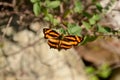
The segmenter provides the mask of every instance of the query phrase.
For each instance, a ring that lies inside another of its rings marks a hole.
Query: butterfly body
[[[49,44],[50,48],[54,48],[59,50],[60,51],[62,49],[66,49],[64,50],[69,49],[73,46],[77,46],[79,42],[80,43],[82,40],[82,38],[78,36],[70,35],[64,36],[63,34],[59,34],[59,33],[53,30],[46,28],[43,29],[44,37],[46,39],[48,39],[48,46]]]

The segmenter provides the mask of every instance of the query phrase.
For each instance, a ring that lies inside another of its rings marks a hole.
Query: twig
[[[4,2],[0,2],[0,5],[6,6],[13,7],[13,5],[9,3]]]
[[[12,0],[12,4],[14,8],[16,4],[16,0]]]
[[[3,40],[7,31],[7,29],[10,25],[11,21],[12,21],[13,17],[10,17],[10,18],[6,26],[6,29],[3,33],[2,38]]]

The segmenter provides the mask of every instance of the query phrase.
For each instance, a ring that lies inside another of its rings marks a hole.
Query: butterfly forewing
[[[78,36],[68,35],[69,36],[64,36],[64,40],[69,42],[70,44],[75,46],[79,44],[82,40],[82,38]]]
[[[47,39],[54,38],[58,38],[60,36],[59,33],[56,32],[56,31],[49,29],[45,28],[44,27],[43,32],[45,36],[43,36]]]
[[[82,38],[78,36],[74,36],[76,37],[76,41],[79,43],[83,41],[83,38]]]

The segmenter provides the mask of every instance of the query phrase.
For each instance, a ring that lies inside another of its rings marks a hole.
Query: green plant
[[[89,75],[90,79],[91,80],[99,80],[99,76],[100,77],[104,79],[108,78],[109,77],[111,73],[111,69],[108,64],[104,64],[102,65],[97,69],[93,68],[95,67],[90,66],[86,67],[86,73]]]
[[[53,0],[55,1],[47,0],[31,0],[31,1],[33,4],[33,11],[36,16],[43,15],[43,19],[50,22],[51,26],[49,27],[59,28],[59,27],[63,29],[58,29],[67,34],[71,34],[74,35],[83,36],[84,38],[84,40],[82,44],[86,44],[87,43],[95,40],[100,36],[106,36],[113,35],[120,34],[120,31],[118,30],[114,30],[107,26],[102,25],[99,23],[102,18],[104,18],[105,14],[105,12],[109,9],[107,8],[103,8],[100,3],[96,0],[92,0],[92,2],[88,5],[83,5],[82,1],[78,0]],[[88,8],[92,6],[94,6],[93,10]],[[109,4],[111,4],[115,1],[111,1],[111,3]],[[118,35],[117,35],[118,39],[120,36]]]

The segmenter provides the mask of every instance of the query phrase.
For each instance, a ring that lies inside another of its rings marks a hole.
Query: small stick
[[[10,25],[11,22],[13,18],[14,17],[10,17],[10,18],[6,26],[6,30],[3,32],[2,39],[5,37],[5,33],[7,32],[7,29]]]

